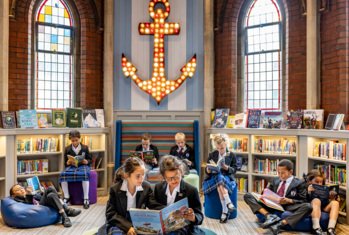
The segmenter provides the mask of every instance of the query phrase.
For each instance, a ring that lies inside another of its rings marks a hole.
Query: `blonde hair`
[[[185,141],[185,134],[181,132],[177,132],[179,133],[176,133],[175,138],[176,141],[181,140]]]
[[[218,144],[219,145],[223,143],[226,143],[226,141],[224,137],[219,135],[217,136],[215,136],[214,139],[215,144]]]

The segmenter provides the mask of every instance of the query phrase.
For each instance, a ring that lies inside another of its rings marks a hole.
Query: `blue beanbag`
[[[288,225],[284,228],[287,230],[308,232],[312,230],[312,221],[311,216],[306,216],[298,222],[294,228],[292,228]],[[323,230],[327,230],[329,219],[329,214],[325,212],[322,212],[321,215],[320,220],[320,224]],[[282,213],[280,212],[275,212],[274,214],[278,215],[279,217],[283,219],[291,215],[293,213],[289,211],[286,211]],[[264,223],[265,219],[265,218],[262,214],[258,213],[256,215],[260,223]]]
[[[11,198],[8,197],[1,200],[1,211],[2,217],[4,221],[7,225],[11,227],[24,228],[31,228],[44,226],[57,223],[60,219],[60,216],[56,209],[44,206],[38,205],[33,205],[17,202]]]

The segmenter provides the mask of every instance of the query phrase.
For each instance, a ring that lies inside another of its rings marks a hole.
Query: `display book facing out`
[[[0,199],[5,197],[6,195],[6,177],[5,173],[6,163],[6,153],[7,147],[6,136],[1,136],[0,134],[0,146],[2,146],[0,149]]]

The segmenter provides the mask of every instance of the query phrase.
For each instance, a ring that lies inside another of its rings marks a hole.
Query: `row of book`
[[[276,175],[278,174],[277,170],[277,166],[278,166],[280,160],[279,159],[273,160],[267,158],[265,159],[255,159],[254,162],[254,171],[255,173],[271,175]]]
[[[253,192],[261,193],[264,189],[265,188],[266,188],[269,182],[267,179],[255,179],[253,183]]]
[[[102,164],[103,160],[103,155],[100,153],[92,153],[91,169],[93,170],[94,169],[98,169],[103,168]]]
[[[284,138],[276,139],[256,138],[255,141],[255,152],[263,153],[284,154],[296,154],[297,149],[296,144],[296,140]]]
[[[59,138],[49,137],[47,138],[40,138],[34,139],[36,138],[22,139],[18,139],[16,145],[17,143],[17,153],[23,153],[44,152],[54,152],[58,151],[59,147]]]
[[[322,142],[316,142],[314,143],[313,152],[313,156],[329,159],[341,160],[345,161],[346,159],[346,144],[344,143],[339,143],[335,141],[324,141]]]
[[[248,138],[233,138],[229,140],[231,150],[235,152],[247,152],[248,150]]]
[[[244,193],[248,192],[248,179],[246,178],[235,178],[236,183],[237,185],[238,191]]]
[[[78,128],[82,127],[87,128],[100,128],[105,127],[104,120],[104,109],[92,109],[70,108],[65,109],[55,109],[44,111],[31,110],[7,111],[1,111],[1,117],[0,126],[5,129],[18,128],[43,128],[54,127],[61,128],[65,127],[74,128]]]
[[[18,175],[29,174],[35,174],[48,173],[49,168],[48,165],[48,159],[38,159],[36,160],[19,160],[17,163],[17,173]]]
[[[229,115],[230,109],[214,109],[211,113],[211,123],[213,128],[255,128],[278,129],[282,128],[287,129],[324,129],[324,110],[322,109],[292,110],[286,112],[276,111],[265,111],[254,109],[249,110],[245,113],[240,113],[233,115]],[[343,114],[329,114],[326,121],[325,129],[334,130],[345,129],[343,122],[345,115]]]
[[[317,169],[324,173],[324,174],[326,177],[326,183],[329,184],[338,184],[344,186],[346,186],[346,166],[338,166],[331,164],[315,164],[313,169]]]

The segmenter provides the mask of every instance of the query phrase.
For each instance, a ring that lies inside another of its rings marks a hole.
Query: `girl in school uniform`
[[[90,170],[90,166],[92,159],[91,155],[90,155],[88,146],[81,144],[80,141],[81,136],[80,132],[76,130],[72,130],[69,134],[69,138],[72,144],[65,148],[64,159],[66,169],[62,172],[61,172],[59,181],[60,181],[64,195],[64,202],[68,203],[70,196],[68,185],[69,182],[82,182],[84,202],[84,208],[87,209],[89,208],[89,184]],[[75,157],[76,156],[82,156],[83,160],[76,165],[74,160],[69,159],[69,156]]]
[[[100,228],[97,234],[99,235],[104,234],[120,234],[135,235],[136,232],[132,225],[131,219],[128,211],[131,208],[136,208],[145,209],[146,207],[152,209],[160,209],[164,208],[160,204],[155,202],[152,194],[152,190],[150,184],[144,180],[145,170],[144,162],[138,158],[128,158],[120,168],[116,171],[114,183],[115,183],[110,189],[109,194],[109,198],[106,209],[106,224]]]
[[[206,177],[203,182],[203,191],[205,195],[217,189],[219,196],[222,207],[222,214],[220,219],[220,223],[226,223],[231,213],[236,209],[230,199],[230,195],[233,191],[236,186],[234,178],[234,174],[236,173],[236,159],[235,155],[231,152],[226,152],[226,144],[225,139],[221,136],[216,136],[214,139],[216,150],[209,154],[207,163],[211,164],[214,163],[218,165],[218,170],[212,170],[207,166],[205,170],[206,172]]]
[[[186,213],[182,216],[191,223],[188,225],[178,230],[174,231],[168,234],[184,235],[187,234],[205,234],[196,226],[202,224],[203,216],[201,204],[198,191],[195,187],[187,183],[182,179],[183,175],[183,171],[185,166],[183,162],[177,158],[171,155],[167,155],[162,157],[159,164],[160,172],[165,180],[155,185],[154,193],[154,197],[156,201],[164,206],[167,206],[182,199],[187,197],[188,199],[189,208]]]
[[[334,191],[330,191],[329,198],[317,198],[313,193],[315,190],[313,186],[314,184],[319,185],[325,185],[325,176],[318,170],[314,169],[308,173],[306,178],[308,186],[307,191],[308,192],[307,197],[308,200],[311,204],[313,208],[311,215],[312,217],[312,221],[313,227],[315,234],[319,235],[324,234],[320,226],[320,222],[321,212],[322,211],[329,213],[329,222],[327,232],[328,235],[336,235],[335,228],[339,212],[339,203],[336,199],[338,193]]]

